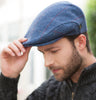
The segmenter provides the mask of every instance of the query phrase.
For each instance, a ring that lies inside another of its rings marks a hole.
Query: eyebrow
[[[50,51],[51,49],[58,48],[56,47],[50,47],[44,50],[45,51]],[[38,49],[41,53],[42,51]]]
[[[56,47],[51,47],[44,50],[45,51],[50,51],[51,49],[58,48]]]

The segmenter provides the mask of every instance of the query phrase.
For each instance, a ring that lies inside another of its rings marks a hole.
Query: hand
[[[32,47],[23,48],[25,47],[21,44],[26,41],[28,40],[26,38],[22,38],[18,40],[16,40],[12,43],[9,44],[7,48],[6,46],[2,51],[0,55],[0,59],[1,69],[3,75],[10,78],[14,78],[18,77],[18,76],[23,69],[28,59],[28,55],[31,48]]]

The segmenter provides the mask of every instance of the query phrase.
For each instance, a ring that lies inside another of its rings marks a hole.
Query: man
[[[38,50],[43,53],[45,62],[45,66],[47,67],[53,72],[54,76],[52,76],[49,80],[45,82],[38,88],[27,97],[27,100],[95,100],[96,94],[96,59],[91,52],[88,40],[86,24],[84,15],[80,8],[68,2],[58,2],[56,3],[51,5],[44,10],[40,13],[32,24],[28,32],[24,38],[17,40],[12,43],[9,44],[8,47],[4,48],[1,53],[0,57],[1,61],[1,69],[2,71],[0,79],[0,100],[15,100],[17,99],[16,94],[17,96],[17,84],[19,79],[20,73],[24,67],[28,59],[28,55],[31,48],[31,46],[38,46]],[[20,53],[22,52],[23,54]]]

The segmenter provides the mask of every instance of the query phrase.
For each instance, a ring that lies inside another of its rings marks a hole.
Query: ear
[[[74,42],[77,49],[82,50],[86,47],[86,36],[84,34],[80,34],[75,40]]]

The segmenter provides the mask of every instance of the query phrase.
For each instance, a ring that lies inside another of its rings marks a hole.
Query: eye
[[[59,50],[53,50],[50,52],[55,53]]]

